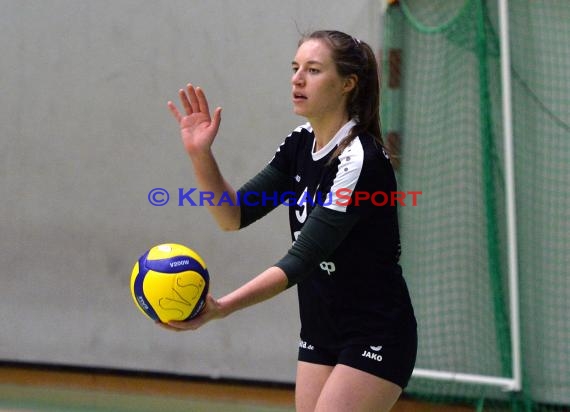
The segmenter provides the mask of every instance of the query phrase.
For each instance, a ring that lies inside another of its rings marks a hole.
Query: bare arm
[[[194,330],[198,328],[211,320],[223,318],[234,312],[264,301],[276,296],[287,288],[288,281],[284,271],[277,267],[270,267],[253,279],[234,291],[221,298],[216,300],[209,294],[206,304],[200,315],[189,321],[173,321],[163,326],[168,329],[175,330]]]
[[[210,114],[207,99],[202,89],[195,88],[190,83],[186,89],[179,90],[179,98],[185,114],[183,116],[172,101],[168,101],[168,106],[172,114],[179,124],[182,141],[192,163],[199,190],[213,193],[214,197],[211,202],[216,206],[208,205],[208,209],[220,227],[224,230],[238,230],[240,223],[240,210],[236,201],[237,197],[235,189],[225,180],[219,168],[212,152],[211,147],[218,131],[221,120],[221,108],[217,107],[212,118]],[[227,201],[229,195],[230,201],[218,202],[223,195]]]
[[[210,152],[205,154],[193,155],[190,156],[192,163],[195,176],[200,190],[214,193],[212,201],[213,205],[206,203],[209,211],[214,218],[221,229],[227,231],[238,230],[240,226],[240,208],[237,204],[237,197],[235,189],[225,180],[212,153]],[[231,199],[231,203],[227,201],[219,202],[219,199],[225,194],[225,200]]]

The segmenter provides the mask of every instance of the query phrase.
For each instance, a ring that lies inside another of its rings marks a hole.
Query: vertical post
[[[401,79],[402,50],[398,48],[390,48],[388,51],[388,79],[387,84],[389,89],[393,91],[394,95],[396,94],[400,95]],[[394,129],[390,129],[387,134],[386,138],[384,142],[390,155],[390,161],[395,170],[400,169],[401,157],[401,136],[398,130]],[[396,125],[401,128],[401,123]]]
[[[481,165],[482,191],[484,204],[488,271],[491,303],[494,311],[494,322],[501,372],[503,376],[512,374],[512,349],[510,331],[510,320],[508,314],[509,299],[503,283],[503,273],[501,263],[502,250],[500,248],[495,182],[493,173],[496,169],[496,159],[493,155],[494,143],[493,113],[489,76],[488,34],[486,29],[487,11],[487,0],[477,0],[472,2],[474,6],[476,37],[476,45],[479,91],[479,125],[481,144]]]
[[[508,0],[498,0],[499,10],[501,67],[502,102],[504,151],[505,186],[506,200],[507,232],[509,293],[512,358],[513,391],[518,391],[522,389],[521,344],[520,327],[520,309],[517,242],[516,223],[514,163],[512,116],[511,75],[508,11]]]
[[[400,131],[403,116],[401,91],[402,65],[403,53],[401,49],[404,23],[398,0],[382,0],[385,8],[382,14],[383,22],[388,20],[386,16],[390,19],[390,25],[394,25],[398,26],[402,29],[396,34],[388,29],[388,26],[384,25],[384,30],[386,34],[384,37],[384,46],[389,48],[383,50],[381,63],[382,65],[382,74],[381,101],[386,99],[390,101],[390,105],[381,104],[381,119],[382,137],[386,148],[390,156],[390,160],[394,170],[398,171],[400,168],[402,139]],[[399,183],[402,184],[401,178]]]

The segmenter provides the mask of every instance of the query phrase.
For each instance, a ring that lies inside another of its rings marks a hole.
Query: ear
[[[358,82],[358,77],[355,73],[350,75],[346,76],[344,80],[343,90],[345,93],[349,93],[353,90],[354,90]]]

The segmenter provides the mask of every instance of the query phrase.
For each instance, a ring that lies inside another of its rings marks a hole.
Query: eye
[[[292,68],[292,72],[295,73],[297,72],[299,68],[297,66],[293,66]]]
[[[320,73],[320,70],[315,68],[309,68],[308,71],[310,74],[316,74]]]

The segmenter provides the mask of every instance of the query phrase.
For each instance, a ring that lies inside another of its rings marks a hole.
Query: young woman
[[[190,158],[200,190],[214,192],[216,198],[230,196],[232,200],[208,208],[223,230],[238,230],[260,218],[279,204],[275,201],[247,201],[246,195],[278,193],[287,197],[293,246],[281,260],[238,289],[219,299],[209,296],[202,314],[189,322],[171,322],[163,327],[175,330],[194,330],[211,320],[224,317],[238,310],[270,298],[296,284],[298,290],[301,326],[295,396],[297,411],[389,411],[410,379],[415,361],[417,342],[415,317],[399,263],[400,246],[396,204],[374,200],[372,194],[384,193],[388,197],[397,189],[394,174],[380,137],[378,69],[374,54],[366,43],[339,31],[317,31],[301,39],[292,64],[292,100],[294,112],[308,120],[285,139],[268,165],[257,175],[236,192],[223,177],[210,150],[221,121],[221,108],[215,109],[212,118],[204,91],[191,85],[179,92],[183,113],[171,102],[167,104],[179,124],[183,143]]]

